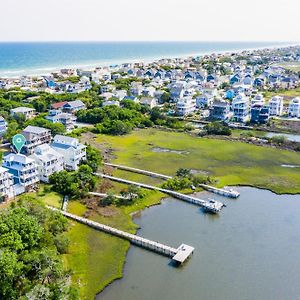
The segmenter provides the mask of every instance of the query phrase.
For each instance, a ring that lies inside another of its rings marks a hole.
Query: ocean
[[[12,42],[0,42],[0,77],[16,77],[26,75],[44,75],[48,74],[52,71],[62,68],[108,66],[127,62],[138,61],[149,61],[162,58],[181,57],[192,55],[196,56],[208,53],[230,51],[238,51],[246,49],[252,49],[283,46],[283,43],[275,42],[46,42]]]

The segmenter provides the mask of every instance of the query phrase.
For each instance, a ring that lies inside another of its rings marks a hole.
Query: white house
[[[180,98],[176,104],[176,108],[177,112],[178,115],[183,116],[188,115],[194,112],[196,108],[196,104],[194,99],[191,98],[193,97],[183,97],[185,98]]]
[[[269,112],[270,116],[281,116],[283,112],[283,97],[279,96],[273,96],[269,102]]]
[[[295,117],[300,118],[300,99],[299,97],[295,97],[297,98],[292,99],[289,104],[288,113],[289,117]]]
[[[40,181],[46,182],[47,184],[49,181],[49,176],[64,169],[64,158],[63,154],[60,153],[52,148],[47,144],[43,144],[35,148],[34,153],[30,156],[29,157],[35,160],[35,161],[37,165],[38,173]]]
[[[206,93],[205,93],[201,94],[202,95],[196,97],[196,104],[197,108],[199,108],[210,107],[214,99],[214,96],[212,94]]]
[[[4,157],[3,167],[7,168],[9,173],[13,175],[14,191],[15,195],[21,194],[21,193],[33,190],[35,189],[39,181],[37,166],[35,162],[32,158],[27,157],[24,155],[11,153]]]
[[[265,102],[264,97],[263,95],[259,93],[260,94],[256,94],[255,96],[251,101],[251,105],[259,104],[264,105]]]
[[[150,107],[151,109],[157,106],[158,104],[158,102],[156,98],[146,97],[142,97],[140,100],[140,104],[142,105],[146,105]]]
[[[1,167],[0,168],[0,198],[1,196],[0,202],[3,201],[8,200],[14,197],[13,180],[13,176],[9,171],[7,168]]]
[[[86,159],[86,146],[80,143],[78,139],[66,136],[60,135],[56,135],[53,140],[51,147],[58,152],[63,155],[64,159],[65,167],[68,170],[77,170],[80,163],[82,161]]]
[[[33,118],[35,115],[35,110],[34,108],[24,107],[17,107],[19,108],[15,108],[10,110],[10,114],[13,116],[17,114],[21,114],[24,115],[26,120],[29,119]]]
[[[50,143],[52,138],[50,130],[42,127],[32,126],[27,126],[22,132],[22,133],[26,139],[25,145],[23,148],[25,153],[29,154],[33,153],[34,148],[42,144],[46,143]]]
[[[234,98],[232,102],[232,107],[234,120],[238,122],[246,122],[249,118],[249,98],[244,95],[241,94]]]

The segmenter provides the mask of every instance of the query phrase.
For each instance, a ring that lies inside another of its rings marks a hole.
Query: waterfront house
[[[216,120],[226,121],[227,120],[230,118],[230,105],[227,101],[215,100],[212,104],[210,111],[210,115],[209,115],[211,119]]]
[[[13,180],[13,176],[9,171],[7,168],[1,167],[0,168],[0,203],[4,201],[8,200],[14,197],[14,191],[13,186],[14,182]]]
[[[29,157],[33,159],[36,163],[38,172],[38,174],[40,181],[48,183],[49,181],[49,177],[54,173],[62,171],[64,168],[64,157],[63,155],[52,148],[47,144],[43,144],[35,148],[34,153],[30,156]]]
[[[66,136],[60,135],[56,135],[53,140],[51,147],[58,152],[63,155],[64,159],[65,168],[68,170],[77,170],[79,165],[81,161],[86,160],[86,146],[80,143],[78,139]]]
[[[38,175],[37,166],[34,160],[22,154],[17,154],[11,153],[4,157],[3,167],[7,168],[9,173],[13,175],[13,182],[14,194],[16,195],[36,189],[39,179]]]
[[[237,122],[245,122],[248,120],[249,114],[249,98],[242,94],[235,97],[232,102],[232,107],[234,120]]]
[[[283,112],[283,97],[281,96],[273,96],[269,102],[269,112],[270,116],[281,116]]]
[[[251,105],[260,104],[262,104],[263,105],[265,101],[264,98],[265,97],[261,94],[256,94],[255,96],[251,101]]]
[[[258,103],[253,104],[251,108],[251,122],[260,124],[265,123],[268,121],[269,117],[269,107],[265,105],[261,102],[256,102]]]
[[[46,128],[34,126],[27,126],[21,133],[23,134],[26,139],[26,140],[25,144],[22,150],[22,152],[28,154],[32,154],[34,150],[34,148],[42,144],[46,143],[50,143],[52,138],[50,130]]]
[[[26,120],[33,118],[35,115],[35,110],[34,108],[26,107],[16,107],[18,108],[11,109],[10,112],[11,116],[20,115],[24,115]]]
[[[297,98],[292,99],[289,104],[288,111],[288,113],[289,117],[293,117],[300,118],[300,99],[299,97],[295,97]]]
[[[196,97],[196,107],[199,108],[210,107],[214,99],[214,96],[211,94],[207,93],[203,93],[202,95]]]
[[[195,111],[196,107],[196,103],[194,99],[191,97],[183,97],[178,100],[176,104],[176,109],[177,115],[181,116],[185,116],[191,114]]]

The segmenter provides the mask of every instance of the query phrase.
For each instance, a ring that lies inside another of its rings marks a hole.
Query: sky
[[[296,42],[300,41],[300,24],[299,20],[300,6],[300,0],[183,0],[53,0],[49,1],[37,0],[0,0],[1,15],[0,20],[0,41],[285,41]]]

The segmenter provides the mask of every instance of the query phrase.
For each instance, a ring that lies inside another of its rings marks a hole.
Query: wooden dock
[[[150,171],[139,169],[134,168],[122,165],[107,163],[103,163],[106,165],[115,168],[123,170],[141,174],[166,180],[168,179],[172,179],[173,177],[158,173],[155,173]],[[206,190],[216,194],[232,198],[238,198],[240,195],[240,193],[231,189],[218,188],[208,185],[204,184],[200,184],[198,185]]]
[[[231,198],[238,198],[240,195],[240,193],[231,189],[227,189],[229,190],[222,188],[218,188],[204,184],[200,184],[198,185],[206,190],[219,195],[225,196]]]
[[[142,183],[132,181],[121,178],[116,177],[100,173],[95,173],[95,175],[115,181],[126,184],[139,186],[140,187],[153,190],[156,190],[174,197],[180,200],[195,204],[202,207],[206,210],[213,213],[219,213],[224,206],[224,204],[223,203],[213,200],[206,201],[189,195],[187,195],[170,190]]]
[[[132,234],[126,232],[103,224],[69,213],[50,206],[46,207],[52,210],[59,212],[65,216],[71,219],[86,225],[100,231],[113,235],[129,241],[133,244],[151,251],[170,257],[174,261],[181,264],[185,262],[192,254],[194,252],[194,248],[185,244],[181,244],[178,248],[174,248],[155,241],[150,240],[136,235]]]
[[[145,175],[156,178],[164,179],[165,180],[173,178],[170,176],[165,175],[149,171],[135,168],[130,167],[122,165],[108,163],[104,163],[104,165],[108,166],[122,170],[128,171],[131,172],[138,173],[144,175]]]

